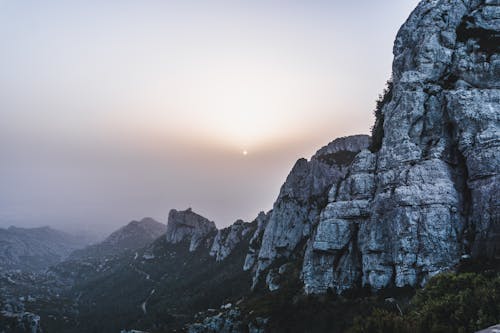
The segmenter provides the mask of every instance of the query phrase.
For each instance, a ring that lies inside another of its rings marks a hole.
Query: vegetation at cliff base
[[[392,99],[393,93],[393,83],[391,78],[386,82],[386,86],[382,94],[380,94],[378,99],[376,102],[376,106],[373,112],[375,117],[375,122],[371,130],[371,143],[369,147],[370,151],[375,152],[379,151],[382,145],[382,140],[384,136],[384,131],[383,127],[384,121],[383,107]]]
[[[402,305],[404,314],[379,308],[374,309],[370,315],[356,318],[352,327],[348,332],[352,333],[377,332],[389,333],[393,332],[432,333],[456,332],[460,333],[475,332],[500,322],[500,276],[498,272],[491,271],[483,273],[445,273],[432,278],[424,289],[419,290],[407,305]]]

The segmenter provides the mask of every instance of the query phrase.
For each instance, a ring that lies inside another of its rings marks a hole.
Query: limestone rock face
[[[246,223],[241,220],[239,220],[230,226],[224,229],[218,231],[213,242],[212,246],[210,250],[210,256],[215,257],[216,261],[219,262],[225,259],[242,240],[253,230],[253,226],[249,223]]]
[[[249,246],[247,256],[246,254],[243,270],[247,271],[251,269],[255,269],[255,265],[257,261],[259,251],[261,246],[263,234],[268,223],[272,211],[268,212],[269,213],[260,212],[256,219],[257,223],[257,227],[252,236],[249,242]]]
[[[169,214],[166,235],[166,241],[169,243],[175,244],[185,240],[189,241],[189,251],[193,252],[196,250],[205,237],[212,233],[218,232],[214,222],[207,219],[202,216],[194,213],[190,208],[184,211],[179,211],[172,209]]]
[[[253,273],[253,288],[265,287],[272,292],[286,286],[296,286],[301,278],[306,293],[324,293],[330,290],[340,293],[353,288],[368,287],[376,290],[388,287],[422,286],[434,275],[453,268],[463,260],[473,258],[500,259],[500,123],[500,0],[422,0],[401,28],[395,40],[392,83],[378,106],[372,145],[366,135],[338,139],[318,151],[310,160],[299,159],[287,178],[271,211],[260,215],[242,268]],[[190,332],[253,332],[252,328],[240,325],[252,318],[252,313],[215,311],[190,327]],[[229,252],[243,226],[237,225],[220,234],[212,247],[213,256]],[[261,321],[255,332],[266,331],[265,321]]]
[[[308,242],[303,263],[302,276],[307,293],[321,293],[330,288],[340,291],[365,285],[378,289],[389,286],[422,285],[430,277],[457,264],[462,255],[483,256],[490,258],[500,257],[500,206],[497,199],[500,188],[499,168],[500,162],[500,39],[500,2],[494,1],[431,0],[421,2],[398,33],[394,48],[392,99],[383,106],[383,138],[381,148],[378,152],[363,151],[358,155],[340,186],[331,188],[327,206],[321,213],[318,225]]]
[[[261,274],[265,270],[278,258],[289,258],[292,252],[296,250],[300,243],[307,239],[318,221],[320,212],[326,203],[328,190],[346,174],[348,167],[354,156],[362,149],[368,147],[370,138],[364,134],[355,136],[337,139],[321,149],[308,161],[304,159],[299,159],[288,176],[273,207],[262,235],[262,239],[254,269],[254,287]],[[244,268],[249,269],[255,260],[255,250],[253,249]]]

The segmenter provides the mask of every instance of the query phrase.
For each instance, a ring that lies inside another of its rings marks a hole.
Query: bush
[[[371,315],[366,318],[358,317],[354,319],[354,323],[352,327],[348,332],[351,333],[362,333],[366,332],[375,333],[393,333],[408,332],[409,329],[403,318],[399,315],[388,311],[383,309],[375,309]]]
[[[384,115],[382,111],[383,107],[392,99],[393,91],[393,83],[391,78],[386,82],[386,86],[382,94],[380,94],[378,99],[376,102],[376,107],[374,111],[375,118],[375,122],[371,130],[371,144],[369,148],[372,152],[376,152],[380,150],[384,134],[383,123],[384,125]]]
[[[436,276],[429,281],[425,288],[419,291],[410,302],[408,312],[402,316],[396,312],[392,312],[381,309],[375,309],[370,316],[356,318],[349,332],[353,333],[372,332],[395,332],[438,333],[453,332],[464,333],[477,331],[500,322],[500,275],[496,273],[463,273],[459,274],[447,273]]]
[[[468,273],[458,274],[448,273],[436,277],[429,282],[425,289],[417,293],[412,302],[414,309],[410,315],[412,320],[416,323],[419,332],[472,332],[500,322],[500,276],[496,275],[489,277],[484,274]]]

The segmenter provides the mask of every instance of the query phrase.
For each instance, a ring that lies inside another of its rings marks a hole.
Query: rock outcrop
[[[189,333],[210,333],[214,332],[221,333],[240,333],[244,332],[253,333],[262,333],[266,332],[265,327],[268,321],[268,318],[257,317],[246,321],[244,315],[238,306],[229,303],[221,306],[219,310],[211,309],[205,312],[199,313],[195,316],[199,322],[187,325],[185,329]]]
[[[494,258],[500,256],[500,207],[497,197],[500,190],[499,166],[500,158],[500,54],[500,2],[491,0],[483,1],[436,0],[421,2],[398,33],[394,48],[392,97],[383,108],[383,137],[380,150],[376,152],[364,151],[359,154],[339,187],[330,189],[328,205],[321,214],[320,221],[307,246],[302,273],[306,292],[323,293],[329,288],[339,291],[362,286],[370,286],[376,289],[392,286],[416,286],[424,284],[428,278],[457,264],[463,256]]]
[[[240,221],[219,231],[213,222],[191,211],[170,211],[166,235],[132,256],[128,253],[84,275],[85,270],[71,270],[69,275],[81,280],[78,289],[81,310],[91,311],[92,316],[81,318],[123,318],[166,331],[178,329],[201,308],[223,305],[197,314],[196,323],[185,326],[187,332],[259,332],[276,331],[272,317],[302,312],[296,306],[302,302],[309,310],[329,305],[334,296],[304,297],[303,293],[320,294],[332,291],[338,293],[364,287],[377,291],[384,288],[422,286],[434,275],[454,268],[462,261],[473,259],[500,260],[500,97],[500,0],[424,0],[419,4],[399,31],[395,42],[392,81],[377,107],[373,137],[361,135],[337,139],[321,149],[309,160],[299,159],[288,176],[271,211],[261,214],[251,223]],[[158,307],[135,318],[139,306],[145,305]],[[121,304],[120,313],[114,313],[116,301]],[[159,316],[160,311],[169,311],[172,315]],[[123,237],[114,235],[111,239],[117,242]],[[309,302],[315,299],[328,300],[320,303]]]
[[[243,265],[243,270],[247,271],[255,268],[255,263],[257,262],[259,251],[261,247],[263,235],[269,221],[269,217],[271,216],[272,211],[267,212],[269,213],[260,212],[256,219],[257,227],[249,242],[248,252],[245,258],[244,267]]]
[[[210,250],[210,256],[215,257],[216,261],[219,262],[225,259],[233,250],[253,229],[253,225],[250,223],[246,223],[241,220],[235,221],[235,223],[228,227],[220,230],[218,230]]]
[[[453,268],[463,260],[477,259],[500,260],[500,175],[500,0],[426,0],[420,2],[398,33],[395,43],[392,81],[379,103],[372,142],[365,135],[338,139],[318,151],[309,161],[302,159],[295,164],[270,212],[259,216],[258,225],[251,240],[243,269],[253,271],[253,289],[261,283],[271,291],[279,290],[283,281],[295,283],[294,275],[299,275],[306,293],[321,294],[330,290],[339,293],[352,289],[367,287],[377,290],[389,287],[422,286],[434,275]],[[190,327],[191,332],[245,332],[240,312],[221,312],[216,315],[206,316]]]
[[[281,189],[280,193],[269,215],[269,219],[262,234],[261,244],[254,269],[254,286],[257,284],[262,272],[269,268],[273,262],[280,258],[289,258],[294,251],[298,250],[300,244],[308,239],[318,221],[319,215],[326,203],[328,190],[344,177],[352,160],[357,153],[369,145],[369,137],[365,135],[358,135],[349,137],[337,139],[321,149],[308,161],[304,159],[299,159],[294,166]],[[245,266],[246,270],[251,268],[255,249],[251,249]]]
[[[203,240],[210,234],[218,232],[214,222],[207,219],[202,216],[195,213],[190,208],[184,211],[171,210],[169,214],[166,235],[166,242],[174,244],[179,243],[186,240],[189,241],[189,251],[191,252],[195,251]]]

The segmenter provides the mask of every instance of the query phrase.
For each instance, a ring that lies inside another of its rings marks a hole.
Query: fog
[[[107,233],[131,220],[149,216],[165,223],[169,210],[190,208],[224,227],[240,218],[250,221],[261,211],[270,209],[290,169],[299,157],[308,157],[336,137],[369,132],[374,104],[391,72],[392,46],[396,32],[418,1],[407,0],[365,1],[286,1],[20,1],[0,0],[0,227],[50,225],[63,230]]]

